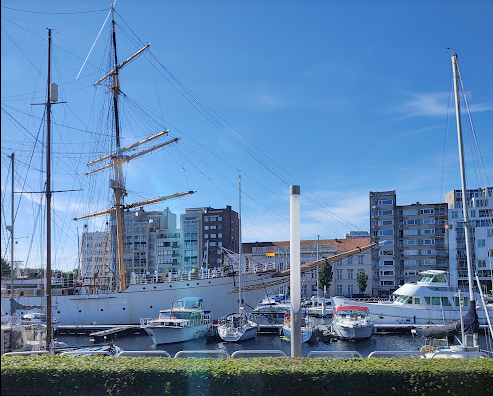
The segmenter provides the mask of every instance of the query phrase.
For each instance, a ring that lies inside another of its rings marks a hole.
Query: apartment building
[[[81,277],[87,280],[87,283],[94,283],[92,280],[96,279],[100,285],[109,285],[111,276],[110,265],[110,235],[106,232],[83,232],[82,234],[80,250],[80,263]]]
[[[419,280],[419,272],[426,269],[439,269],[448,270],[448,244],[446,232],[446,226],[448,217],[447,204],[443,203],[429,204],[414,203],[414,204],[398,206],[396,202],[396,190],[369,193],[371,242],[379,242],[379,247],[372,249],[373,287],[376,293],[381,296],[386,296],[405,283]]]
[[[226,208],[217,209],[209,207],[193,208],[186,209],[186,213],[181,216],[181,227],[183,231],[184,254],[183,257],[183,268],[187,270],[197,267],[216,268],[221,266],[223,259],[223,254],[222,247],[238,253],[239,233],[239,222],[238,213],[228,205]]]
[[[493,187],[466,190],[467,197],[470,231],[470,248],[472,256],[473,273],[477,273],[481,283],[487,291],[492,291],[493,257]],[[463,286],[467,285],[467,266],[465,232],[463,217],[463,203],[462,190],[454,190],[445,195],[445,201],[448,207],[449,215],[448,230],[451,279],[451,284]]]

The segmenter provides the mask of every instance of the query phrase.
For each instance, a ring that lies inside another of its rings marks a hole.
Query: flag
[[[267,257],[274,257],[275,255],[275,251],[273,250],[269,250],[271,251],[267,251],[266,254]]]

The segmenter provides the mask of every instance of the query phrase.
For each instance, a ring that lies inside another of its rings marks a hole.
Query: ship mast
[[[112,18],[112,37],[114,56],[114,71],[111,75],[112,79],[113,103],[116,144],[116,153],[112,158],[114,177],[110,186],[114,190],[115,202],[116,220],[117,242],[118,276],[119,274],[119,291],[125,290],[125,276],[123,254],[123,245],[122,241],[123,229],[123,213],[121,201],[123,197],[127,194],[124,184],[122,171],[121,152],[118,106],[118,98],[120,93],[119,78],[118,79],[119,71],[117,53],[114,14],[113,5],[111,10]]]
[[[126,60],[119,64],[118,61],[116,41],[116,33],[114,15],[114,8],[112,4],[111,10],[112,20],[112,36],[114,69],[98,80],[94,85],[98,85],[109,77],[111,78],[111,83],[109,87],[112,92],[113,98],[114,132],[115,130],[116,147],[115,152],[112,153],[90,162],[86,165],[91,165],[103,160],[111,159],[111,163],[86,173],[86,175],[108,168],[113,168],[113,178],[110,182],[110,188],[114,191],[115,204],[113,208],[78,217],[73,220],[76,220],[115,212],[116,222],[116,238],[118,269],[118,292],[126,290],[125,273],[123,251],[123,210],[150,204],[194,193],[196,191],[190,191],[152,199],[127,205],[124,204],[124,198],[127,194],[122,168],[123,163],[175,142],[179,140],[179,137],[129,156],[125,155],[125,153],[139,146],[168,133],[167,129],[145,139],[124,148],[121,147],[121,141],[119,120],[118,101],[121,92],[119,81],[119,70],[147,49],[150,45],[149,43]]]
[[[458,143],[461,177],[462,197],[462,207],[464,222],[466,253],[468,278],[469,296],[470,300],[469,305],[475,307],[476,302],[473,290],[472,256],[469,230],[470,226],[469,222],[468,205],[468,198],[467,194],[463,142],[461,122],[460,109],[459,82],[459,75],[457,54],[453,54],[452,58],[454,86],[455,100]],[[474,347],[478,345],[477,333],[474,333],[473,338]],[[465,345],[470,344],[463,337],[462,344]],[[467,334],[466,337],[471,335]]]

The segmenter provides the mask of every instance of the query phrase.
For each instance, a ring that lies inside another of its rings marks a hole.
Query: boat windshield
[[[410,303],[412,303],[412,299],[411,301],[410,296],[402,295],[400,295],[396,300],[395,302],[398,303],[405,303],[407,301]]]
[[[344,317],[349,317],[354,318],[359,316],[361,317],[365,317],[369,315],[369,312],[367,311],[355,310],[342,310],[338,312],[337,311],[337,316]]]

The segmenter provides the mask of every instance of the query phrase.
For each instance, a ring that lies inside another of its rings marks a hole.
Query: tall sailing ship
[[[116,265],[114,269],[116,281],[113,288],[99,288],[96,284],[91,287],[74,285],[70,286],[59,285],[50,305],[53,317],[62,325],[82,325],[95,324],[100,325],[139,324],[142,317],[153,317],[161,310],[167,307],[162,304],[187,297],[200,297],[204,305],[213,312],[216,317],[224,316],[238,308],[238,299],[239,273],[218,271],[191,271],[179,274],[171,273],[166,278],[154,276],[146,277],[138,277],[130,283],[124,265],[124,211],[135,208],[195,193],[189,191],[129,204],[124,203],[127,192],[122,165],[170,144],[177,142],[178,138],[157,144],[138,153],[128,155],[131,151],[152,141],[157,141],[168,134],[168,130],[162,131],[123,148],[121,142],[120,113],[119,98],[122,93],[120,86],[120,71],[150,47],[149,43],[123,62],[118,61],[114,13],[112,8],[111,54],[113,69],[100,78],[94,85],[104,84],[108,87],[111,95],[111,123],[114,128],[114,138],[115,149],[106,155],[90,162],[86,165],[96,167],[85,174],[89,175],[111,169],[113,173],[109,188],[113,191],[113,207],[76,218],[77,220],[106,215],[115,220],[115,229],[114,248]],[[247,307],[255,307],[263,297],[274,292],[274,288],[289,281],[289,270],[278,273],[268,272],[242,273],[242,303]],[[38,287],[27,289],[11,300],[16,314],[21,314],[46,307],[45,293],[41,292],[43,285],[39,283]],[[313,263],[305,267],[306,270],[366,249],[372,246],[367,246]],[[2,312],[8,312],[10,308],[10,301],[2,298]]]

